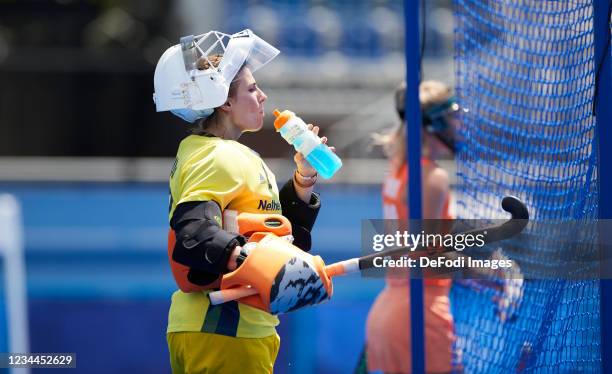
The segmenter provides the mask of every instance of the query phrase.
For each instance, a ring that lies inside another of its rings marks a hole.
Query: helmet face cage
[[[181,37],[181,45],[186,69],[191,77],[204,73],[208,74],[215,73],[221,74],[224,80],[229,83],[233,82],[239,70],[245,65],[253,72],[265,65],[277,55],[279,51],[256,35],[251,30],[247,29],[232,35],[214,31],[196,36]],[[209,68],[202,71],[197,68],[197,60],[203,57],[208,63]],[[213,55],[222,55],[220,66],[215,67],[208,58]]]
[[[224,55],[226,51],[226,47],[232,36],[216,31],[210,31],[210,32],[196,36],[191,35],[180,38],[181,49],[183,54],[183,58],[186,71],[190,74],[191,77],[195,76],[198,72],[203,72],[197,68],[197,62],[200,58],[204,58],[208,63],[209,68],[202,71],[213,70],[219,72],[219,68],[214,66],[212,62],[209,60],[209,56],[216,55]]]

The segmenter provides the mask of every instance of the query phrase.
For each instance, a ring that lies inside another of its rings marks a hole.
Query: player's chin
[[[263,126],[264,122],[264,113],[262,112],[260,113],[259,113],[256,119],[256,131],[260,130]]]
[[[253,122],[249,125],[247,130],[245,131],[248,132],[256,132],[260,130],[263,126],[263,117],[261,117],[256,120],[252,121]]]

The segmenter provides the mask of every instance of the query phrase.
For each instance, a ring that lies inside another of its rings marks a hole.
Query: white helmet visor
[[[232,82],[240,69],[244,66],[248,67],[252,73],[264,66],[279,54],[279,50],[274,47],[257,36],[251,30],[247,29],[233,35],[228,43],[222,60],[219,67],[226,82]]]

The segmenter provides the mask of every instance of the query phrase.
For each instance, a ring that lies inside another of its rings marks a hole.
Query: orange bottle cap
[[[274,126],[277,131],[281,129],[280,128],[284,126],[287,121],[293,116],[293,113],[287,110],[281,112],[277,109],[276,108],[273,112],[273,113],[276,118],[274,122]]]

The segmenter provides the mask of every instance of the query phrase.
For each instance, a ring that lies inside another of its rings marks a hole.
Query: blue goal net
[[[533,266],[543,269],[554,264],[549,260],[565,248],[550,246],[550,235],[572,234],[548,232],[550,226],[538,226],[538,222],[554,220],[589,220],[598,218],[597,154],[593,110],[596,63],[594,59],[593,8],[591,1],[541,0],[455,0],[455,60],[458,100],[465,109],[461,131],[464,147],[457,155],[458,184],[457,189],[457,213],[459,218],[504,218],[499,203],[503,196],[516,195],[526,203],[535,222],[523,235],[505,248],[505,254],[519,264],[527,279]],[[469,373],[601,372],[600,336],[599,280],[538,280],[510,281],[499,278],[496,282],[459,281],[454,282],[451,294],[457,339],[455,345],[456,365]]]

